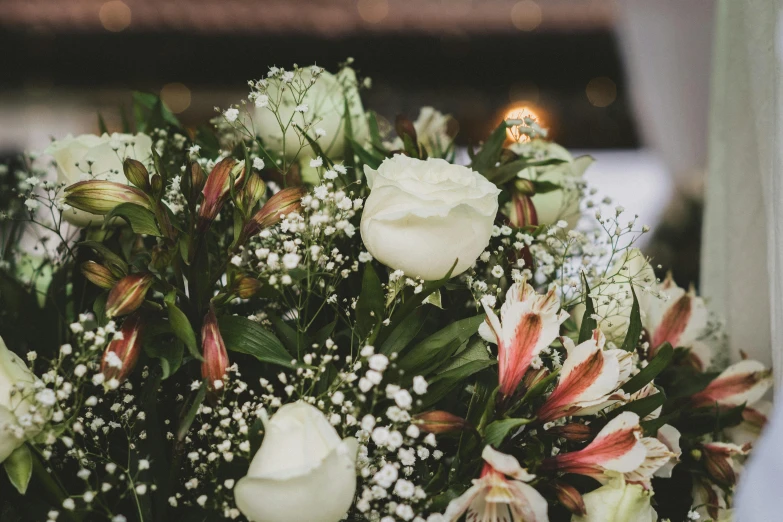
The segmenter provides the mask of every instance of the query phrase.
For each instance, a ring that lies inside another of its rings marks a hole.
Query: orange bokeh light
[[[522,120],[526,118],[529,118],[535,121],[540,127],[545,127],[541,115],[541,111],[526,105],[516,105],[507,110],[504,117],[504,120]],[[512,126],[507,129],[507,135],[510,140],[518,142],[525,142],[530,140],[529,136],[520,132],[518,126]]]

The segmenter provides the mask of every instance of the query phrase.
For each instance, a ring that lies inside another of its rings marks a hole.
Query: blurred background
[[[524,108],[533,112],[550,131],[550,137],[578,154],[589,153],[598,160],[585,176],[603,194],[640,215],[640,221],[656,230],[643,245],[657,264],[672,268],[679,283],[697,282],[706,137],[713,0],[286,0],[0,0],[0,156],[12,156],[20,151],[45,148],[52,137],[98,131],[97,112],[102,114],[110,130],[120,130],[120,107],[130,107],[132,90],[155,92],[184,123],[198,125],[215,115],[214,106],[225,107],[247,95],[246,80],[263,76],[269,67],[316,64],[331,69],[351,56],[360,76],[372,78],[372,88],[363,94],[364,106],[391,120],[400,112],[415,120],[420,106],[429,105],[454,117],[459,124],[458,145],[478,144],[504,116]]]

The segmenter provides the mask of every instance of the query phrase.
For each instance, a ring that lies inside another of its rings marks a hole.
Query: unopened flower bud
[[[568,483],[561,481],[554,481],[551,487],[554,489],[559,502],[573,514],[581,517],[586,515],[586,509],[584,501],[578,490]]]
[[[202,232],[208,227],[218,214],[230,193],[231,178],[234,178],[235,187],[240,186],[245,171],[243,162],[237,163],[234,159],[226,158],[217,163],[207,178],[202,191],[203,197],[203,201],[199,211],[199,227]]]
[[[243,191],[243,203],[246,211],[252,210],[265,194],[267,188],[265,182],[256,174],[249,174],[248,178]]]
[[[531,196],[523,193],[514,193],[512,197],[512,202],[513,206],[510,218],[513,225],[517,227],[534,226],[538,226],[538,216]]]
[[[204,318],[201,332],[203,361],[202,366],[202,376],[207,382],[209,389],[216,389],[215,383],[218,381],[222,382],[224,378],[228,364],[228,357],[225,345],[222,337],[220,333],[218,323],[214,310],[211,306]]]
[[[261,289],[261,282],[257,279],[243,275],[236,285],[236,292],[239,297],[243,299],[248,299],[255,295]]]
[[[296,212],[301,209],[301,199],[306,193],[305,187],[290,187],[281,190],[272,196],[256,214],[251,219],[244,228],[242,234],[242,242],[257,233],[261,230],[272,226],[276,224],[281,220],[281,216]]]
[[[112,289],[109,294],[107,300],[105,314],[109,318],[130,314],[139,308],[143,302],[147,292],[154,280],[152,274],[132,274],[122,278]]]
[[[191,163],[189,171],[189,176],[186,175],[186,181],[182,184],[188,188],[186,195],[192,201],[196,201],[204,186],[206,180],[206,176],[198,163]]]
[[[729,443],[712,442],[704,444],[702,450],[702,456],[706,471],[715,481],[724,486],[733,486],[737,480],[737,474],[734,468],[733,457],[747,455],[751,445],[740,446]]]
[[[134,368],[141,352],[144,322],[139,314],[133,314],[124,321],[120,330],[122,338],[110,342],[105,351],[101,363],[101,372],[104,376],[104,383],[114,379],[120,382],[124,381]]]
[[[467,420],[447,412],[438,410],[433,411],[425,412],[414,416],[412,422],[422,430],[431,433],[438,434],[463,430],[468,426]]]
[[[123,169],[125,176],[131,184],[143,190],[148,192],[150,189],[149,174],[145,166],[140,162],[131,158],[126,158],[123,164]]]
[[[110,269],[94,261],[87,261],[81,265],[81,272],[89,281],[98,286],[105,289],[110,289],[114,287],[117,282],[117,278],[112,273]]]
[[[108,213],[118,205],[124,203],[133,203],[151,210],[150,201],[142,191],[134,187],[115,182],[100,180],[89,180],[70,185],[64,191],[65,196],[64,203],[73,207],[93,214],[104,215]]]
[[[591,428],[584,424],[574,422],[568,424],[552,427],[547,430],[547,433],[575,442],[584,442],[590,440],[593,436]]]
[[[153,194],[155,198],[159,198],[162,193],[163,189],[163,181],[161,176],[157,173],[152,176],[151,181],[151,189]]]

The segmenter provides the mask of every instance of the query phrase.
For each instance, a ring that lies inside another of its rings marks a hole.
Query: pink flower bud
[[[212,306],[204,318],[201,332],[202,342],[202,352],[204,360],[202,364],[202,376],[207,382],[209,388],[214,389],[219,389],[222,385],[223,380],[229,363],[227,352],[223,339],[220,333],[216,316],[213,308]]]
[[[535,226],[539,225],[537,213],[531,195],[520,193],[515,193],[512,197],[513,209],[511,217],[512,224],[517,227]]]
[[[201,231],[205,230],[214,219],[220,211],[223,205],[230,194],[230,188],[232,173],[234,177],[235,187],[240,186],[245,172],[244,166],[239,164],[233,158],[226,158],[217,163],[207,178],[202,191],[203,197],[203,201],[199,210],[199,227]]]
[[[105,314],[109,318],[130,314],[139,308],[142,304],[145,298],[147,292],[154,280],[152,274],[132,274],[122,278],[112,289],[109,294],[107,300]]]
[[[422,430],[431,433],[438,434],[464,430],[468,425],[467,420],[447,412],[438,410],[433,411],[425,412],[414,416],[412,422]]]
[[[133,203],[151,210],[151,204],[148,197],[139,189],[119,183],[101,180],[89,180],[70,185],[64,191],[65,196],[64,203],[73,207],[93,214],[104,215],[108,213],[118,205],[124,203]]]
[[[101,372],[104,376],[106,382],[116,378],[121,384],[133,370],[139,357],[142,345],[142,338],[144,323],[139,314],[135,314],[128,317],[124,322],[120,331],[122,338],[111,341],[105,351],[101,363]]]
[[[270,198],[264,205],[251,219],[244,228],[242,232],[242,243],[248,238],[256,234],[261,230],[272,226],[278,223],[281,219],[281,215],[286,215],[294,212],[298,212],[301,208],[301,199],[306,193],[305,187],[289,187],[279,191]]]
[[[586,514],[586,507],[582,496],[576,488],[566,482],[560,481],[555,481],[552,485],[559,502],[573,514],[581,517]]]

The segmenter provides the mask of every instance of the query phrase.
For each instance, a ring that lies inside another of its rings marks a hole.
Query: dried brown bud
[[[547,433],[575,442],[584,442],[590,440],[593,436],[591,428],[584,424],[574,422],[567,424],[558,426],[554,426],[548,429]]]
[[[254,296],[261,288],[261,282],[257,279],[243,275],[236,284],[236,292],[239,297],[243,299],[248,299]]]
[[[568,483],[561,481],[556,481],[551,483],[559,502],[573,514],[582,517],[586,515],[586,509],[584,501],[578,490]]]
[[[81,272],[88,280],[97,286],[106,289],[110,289],[114,287],[118,280],[114,275],[110,269],[94,261],[87,261],[81,265]]]

